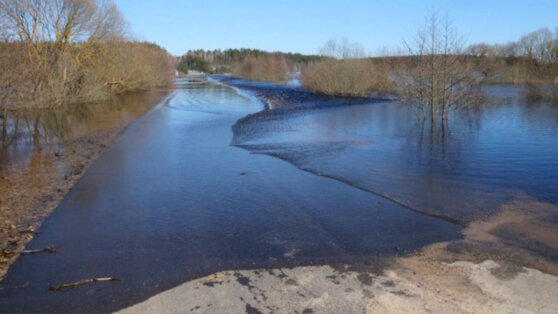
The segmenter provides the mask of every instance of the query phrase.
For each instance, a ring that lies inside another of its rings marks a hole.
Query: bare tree
[[[320,55],[333,58],[340,59],[358,59],[365,58],[367,55],[364,49],[360,43],[355,42],[351,42],[345,38],[338,40],[334,38],[328,40],[320,50]]]
[[[438,115],[443,121],[447,120],[449,111],[458,110],[477,102],[479,93],[478,76],[468,65],[464,51],[464,40],[457,35],[447,16],[442,20],[437,13],[433,13],[426,20],[425,24],[417,33],[413,40],[404,44],[410,57],[410,61],[407,68],[399,75],[400,91],[403,101],[418,108],[424,118],[430,117],[433,122]]]

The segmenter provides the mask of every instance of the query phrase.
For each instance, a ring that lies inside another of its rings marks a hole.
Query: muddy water
[[[249,95],[223,85],[179,81],[172,95],[125,131],[90,168],[43,225],[27,249],[56,246],[57,254],[21,255],[0,284],[0,312],[105,312],[123,308],[191,279],[225,269],[361,262],[368,263],[380,256],[393,256],[414,250],[430,243],[458,238],[460,228],[456,224],[414,212],[394,202],[344,183],[300,170],[284,160],[247,151],[231,145],[240,142],[232,128],[239,120],[264,108],[263,104]],[[275,135],[263,126],[262,136],[250,132],[254,143],[270,141],[306,138],[332,141],[325,153],[338,151],[336,129],[344,129],[332,121],[331,128],[308,130],[296,135],[298,124],[293,119],[292,128],[280,127]],[[61,292],[51,292],[48,287],[90,278],[108,276],[118,278],[118,282],[92,284]],[[283,122],[288,124],[291,116],[283,114]],[[279,120],[273,119],[269,125],[275,128]],[[321,136],[314,132],[330,131]]]

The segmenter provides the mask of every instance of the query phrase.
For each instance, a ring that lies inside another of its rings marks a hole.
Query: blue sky
[[[558,26],[558,0],[461,0],[436,1],[432,0],[379,1],[349,0],[324,0],[320,1],[298,0],[196,0],[185,1],[175,0],[114,0],[131,26],[133,33],[138,39],[152,41],[164,47],[172,54],[180,55],[191,49],[256,48],[273,51],[277,50],[306,53],[317,53],[320,47],[330,38],[345,38],[362,44],[369,53],[377,53],[383,46],[392,49],[400,45],[403,40],[411,37],[433,7],[448,13],[458,31],[470,43],[503,43],[516,40],[522,35],[542,27],[548,27],[553,30]]]

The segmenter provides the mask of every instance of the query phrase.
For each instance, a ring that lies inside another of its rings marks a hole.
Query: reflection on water
[[[254,152],[268,154],[290,161],[301,169],[332,178],[385,197],[417,211],[446,217],[464,222],[493,212],[503,202],[512,198],[519,192],[524,192],[536,198],[549,202],[558,203],[558,107],[545,103],[526,103],[521,87],[509,86],[485,87],[490,102],[480,110],[453,113],[448,124],[435,124],[419,121],[411,109],[396,102],[388,102],[330,108],[279,115],[264,111],[241,120],[235,126],[232,144],[246,148]]]
[[[104,103],[71,105],[51,110],[26,111],[9,113],[8,118],[2,120],[2,133],[0,137],[0,174],[16,167],[21,168],[34,165],[48,164],[49,160],[67,153],[64,149],[63,142],[76,140],[84,136],[94,136],[106,131],[123,126],[142,115],[159,102],[169,92],[163,91],[154,91],[150,92],[118,96]]]
[[[166,104],[169,108],[191,112],[206,113],[236,117],[258,111],[262,108],[262,104],[249,95],[220,84],[213,84],[206,81],[197,82],[193,82],[189,80],[180,80],[176,82],[176,91]]]

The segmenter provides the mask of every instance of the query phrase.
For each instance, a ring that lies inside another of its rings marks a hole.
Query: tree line
[[[289,58],[289,54],[267,53],[245,49],[208,55],[203,51],[190,52],[211,62],[233,62],[233,75],[255,80],[286,81],[288,71],[302,71],[300,81],[305,88],[317,93],[355,97],[364,97],[376,94],[391,94],[416,108],[420,116],[433,121],[438,118],[443,121],[447,120],[449,112],[479,105],[482,99],[482,84],[525,84],[528,88],[528,97],[535,100],[545,98],[558,99],[558,28],[553,32],[547,28],[540,29],[522,36],[518,41],[499,45],[477,44],[467,45],[447,16],[434,12],[425,18],[424,24],[417,30],[415,35],[404,42],[397,51],[377,57],[370,57],[358,43],[352,43],[345,39],[328,41],[315,56]]]
[[[306,55],[299,53],[270,52],[258,49],[239,48],[241,49],[226,49],[206,50],[200,49],[194,50],[190,50],[185,54],[178,58],[178,63],[182,71],[189,69],[209,73],[220,73],[231,72],[243,67],[242,63],[272,63],[280,59],[278,62],[289,65],[281,79],[287,79],[289,69],[295,70],[302,65],[325,58],[320,55]]]

